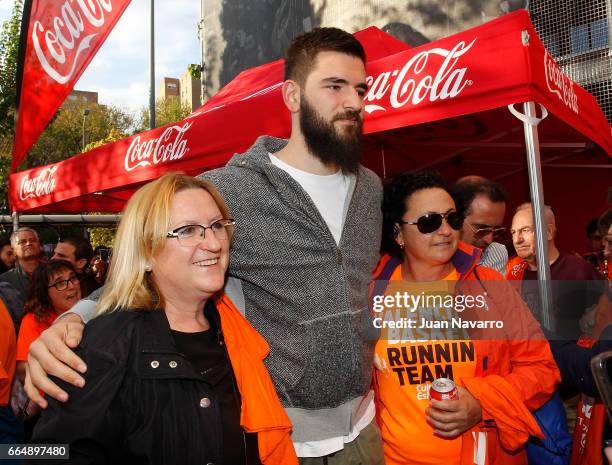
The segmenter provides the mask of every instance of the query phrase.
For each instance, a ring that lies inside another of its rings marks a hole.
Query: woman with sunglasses
[[[113,258],[98,309],[99,316],[86,325],[81,343],[75,353],[87,364],[84,387],[79,388],[58,380],[58,384],[70,395],[65,404],[50,398],[34,433],[33,443],[66,443],[70,445],[70,459],[63,463],[117,464],[122,463],[157,464],[298,465],[290,435],[291,424],[282,407],[263,361],[269,351],[267,343],[246,320],[223,292],[234,223],[220,194],[209,182],[176,173],[167,174],[138,190],[127,203],[116,237]]]
[[[518,295],[496,271],[477,265],[481,250],[459,241],[459,234],[463,221],[441,178],[425,173],[405,173],[396,175],[386,183],[383,205],[383,258],[376,272],[373,287],[373,306],[376,324],[382,331],[375,353],[375,385],[377,396],[377,416],[382,432],[386,464],[487,464],[491,465],[527,463],[523,447],[529,436],[542,434],[530,414],[551,396],[560,377],[547,343],[539,327]],[[453,400],[430,400],[429,393],[433,381],[439,378],[451,378],[457,386],[457,398]]]

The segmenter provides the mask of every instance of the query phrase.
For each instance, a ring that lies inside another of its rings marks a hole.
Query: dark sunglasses
[[[418,218],[416,222],[412,222],[401,220],[397,223],[411,225],[416,225],[418,230],[423,234],[428,234],[438,230],[441,226],[444,218],[450,227],[455,230],[461,230],[465,218],[457,211],[452,211],[444,214],[434,213],[426,214]]]

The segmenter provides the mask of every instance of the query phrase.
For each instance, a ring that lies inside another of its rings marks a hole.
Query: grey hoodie
[[[202,174],[202,178],[212,181],[221,192],[236,223],[229,270],[231,288],[226,291],[252,324],[267,340],[272,349],[266,363],[279,396],[293,424],[293,442],[314,441],[348,435],[370,399],[374,345],[378,336],[372,325],[367,299],[369,282],[379,257],[382,217],[381,209],[382,189],[378,175],[361,166],[348,195],[341,239],[339,246],[310,197],[291,176],[271,163],[269,155],[284,147],[286,140],[263,136],[246,153],[234,156],[225,167]],[[72,310],[86,321],[95,314],[93,302],[82,301]],[[87,299],[97,300],[98,292]],[[243,295],[238,294],[241,283]]]
[[[237,224],[231,255],[229,274],[241,280],[244,296],[246,317],[270,344],[271,352],[266,362],[280,398],[294,424],[293,441],[312,441],[348,434],[355,421],[356,412],[371,387],[373,350],[377,335],[372,326],[367,301],[368,286],[379,257],[382,218],[381,213],[382,187],[377,175],[361,166],[349,193],[339,246],[310,197],[291,176],[271,163],[269,155],[281,149],[288,141],[263,136],[244,154],[234,156],[225,167],[202,174],[219,188]]]

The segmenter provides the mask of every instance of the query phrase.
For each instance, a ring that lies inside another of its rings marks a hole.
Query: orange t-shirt
[[[398,305],[386,306],[378,316],[388,323],[383,329],[375,350],[375,378],[377,385],[377,407],[384,449],[386,465],[425,464],[460,464],[462,438],[444,439],[434,435],[433,427],[426,421],[425,411],[429,404],[429,389],[433,380],[443,377],[450,378],[458,382],[462,377],[474,377],[476,366],[474,346],[463,329],[436,327],[436,322],[448,321],[457,315],[452,307],[438,306],[439,300],[433,300],[410,306],[403,300]],[[458,274],[455,269],[440,282],[418,283],[402,281],[401,267],[396,267],[385,292],[385,296],[412,294],[417,297],[422,296],[452,297]],[[412,321],[412,327],[389,327],[390,322],[401,322]]]
[[[6,307],[3,301],[0,298],[0,407],[7,405],[9,398],[13,378],[15,370],[15,362],[16,341],[14,324]]]
[[[39,337],[46,329],[50,327],[57,317],[58,313],[52,312],[42,321],[37,320],[33,313],[27,313],[22,319],[19,333],[17,341],[17,350],[16,361],[27,361],[28,353],[31,343]]]

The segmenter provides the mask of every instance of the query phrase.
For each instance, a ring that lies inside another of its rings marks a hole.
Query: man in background
[[[0,274],[5,272],[13,268],[15,264],[16,259],[15,254],[9,239],[4,236],[0,241]]]
[[[506,195],[503,189],[496,182],[480,176],[467,176],[458,180],[449,190],[455,202],[457,210],[465,217],[461,233],[461,240],[481,249],[482,253],[479,264],[493,269],[505,275],[508,258],[507,248],[494,240],[503,237],[506,229],[503,225],[506,206]]]
[[[10,238],[12,246],[15,252],[16,262],[14,268],[0,275],[0,281],[9,282],[19,293],[24,300],[26,296],[29,284],[30,277],[39,265],[41,261],[41,247],[37,232],[33,229],[28,227],[21,227],[12,233]]]
[[[557,231],[555,215],[550,207],[545,206],[546,239],[552,284],[552,307],[554,324],[553,331],[562,338],[575,340],[580,337],[580,320],[588,309],[596,305],[603,289],[598,275],[590,264],[575,255],[558,250],[555,240]],[[514,246],[520,260],[508,270],[508,279],[521,281],[521,294],[538,321],[542,322],[542,310],[540,306],[537,270],[536,241],[532,203],[524,203],[518,207],[512,221],[511,233]]]

